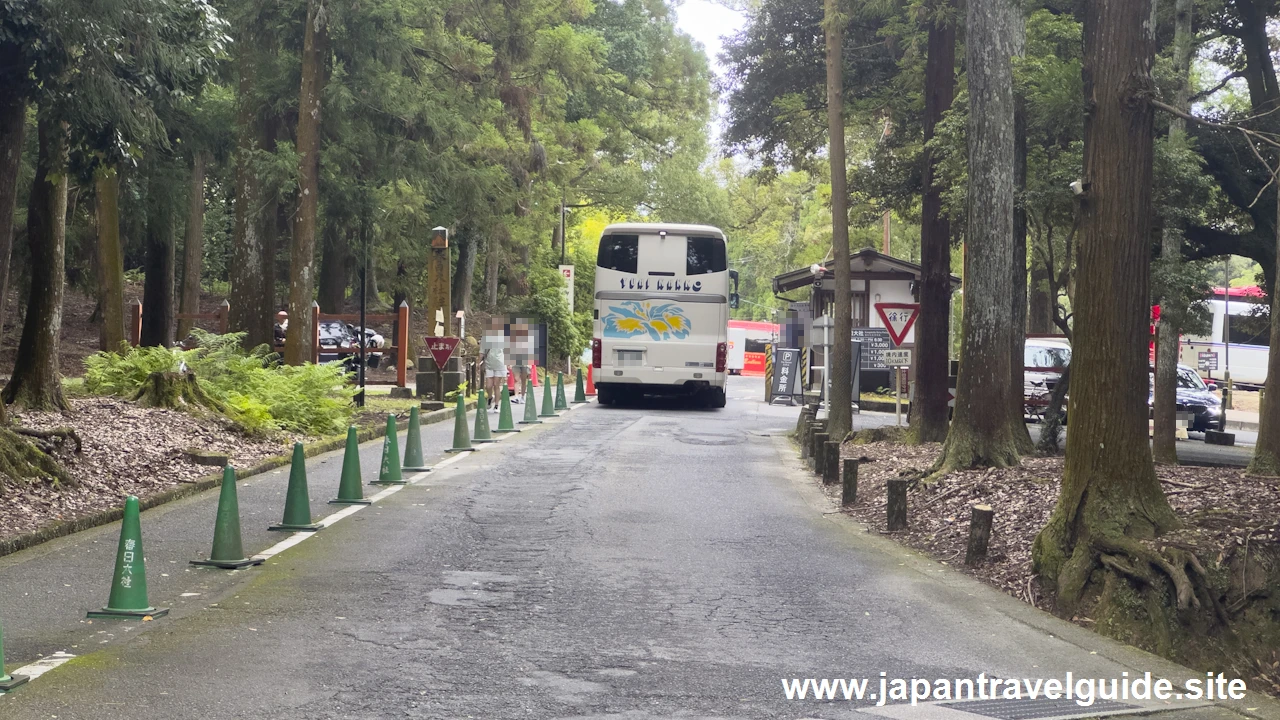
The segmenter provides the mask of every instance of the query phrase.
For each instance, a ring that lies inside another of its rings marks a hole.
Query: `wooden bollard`
[[[965,564],[969,566],[975,566],[981,563],[986,558],[992,527],[994,510],[991,506],[982,504],[972,506],[972,511],[967,551],[965,560]]]
[[[839,482],[840,464],[840,456],[841,442],[838,440],[828,440],[825,444],[824,450],[825,454],[824,463],[823,483],[827,485],[832,485]]]
[[[801,434],[807,424],[813,420],[814,416],[807,407],[802,409],[798,416],[795,431],[797,435]]]
[[[807,464],[811,462],[811,454],[812,434],[818,430],[815,422],[809,421],[802,428],[800,440],[801,457]]]
[[[825,432],[826,425],[824,421],[815,421],[811,424],[808,439],[807,456],[809,467],[816,467],[816,436],[821,433]]]
[[[823,476],[825,472],[826,461],[825,446],[830,437],[827,432],[819,432],[814,435],[813,455],[814,459],[814,470],[819,476]]]
[[[842,489],[842,498],[841,503],[843,507],[851,506],[856,503],[858,468],[859,464],[857,459],[848,458],[843,460]]]
[[[887,530],[894,531],[906,529],[907,525],[907,493],[908,481],[904,479],[889,479],[887,483]]]

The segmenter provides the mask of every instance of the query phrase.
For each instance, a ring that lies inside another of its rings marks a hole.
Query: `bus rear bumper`
[[[595,372],[595,385],[615,386],[656,394],[673,394],[694,393],[709,387],[725,388],[727,373],[695,368],[620,368],[605,366]]]

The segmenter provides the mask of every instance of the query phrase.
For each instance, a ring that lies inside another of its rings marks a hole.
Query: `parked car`
[[[359,348],[358,340],[356,334],[351,331],[351,327],[346,323],[334,320],[321,320],[318,328],[319,342],[319,362],[330,362],[342,360],[348,371],[354,372],[358,369],[360,360],[358,352],[353,354],[332,352],[338,350],[350,350]]]
[[[1185,420],[1189,432],[1204,432],[1208,430],[1224,431],[1226,419],[1221,407],[1221,400],[1212,393],[1218,389],[1216,384],[1206,384],[1194,369],[1189,366],[1178,364],[1176,399],[1176,411],[1181,419]],[[1149,407],[1153,404],[1154,388],[1154,369],[1149,375]]]
[[[1071,346],[1065,338],[1029,338],[1025,341],[1024,364],[1024,406],[1026,415],[1035,421],[1042,418],[1047,408],[1053,392],[1063,372],[1069,364],[1071,355]]]

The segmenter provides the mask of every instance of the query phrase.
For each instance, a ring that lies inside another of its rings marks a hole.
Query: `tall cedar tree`
[[[258,38],[254,30],[244,27],[239,36],[237,66],[238,73],[235,169],[235,218],[229,271],[230,283],[230,330],[246,333],[245,344],[252,347],[273,342],[274,264],[275,247],[271,227],[274,221],[264,210],[266,203],[264,184],[254,165],[254,154],[269,144],[267,125],[258,106],[257,94],[259,54],[252,49]]]
[[[1090,100],[1084,127],[1084,171],[1072,365],[1074,379],[1071,389],[1065,470],[1060,495],[1052,516],[1035,541],[1033,555],[1036,570],[1046,581],[1056,584],[1060,606],[1068,612],[1078,605],[1102,557],[1127,566],[1126,555],[1144,567],[1158,567],[1175,581],[1179,608],[1188,606],[1194,598],[1184,569],[1168,562],[1142,542],[1179,525],[1157,479],[1148,445],[1147,384],[1153,157],[1153,110],[1148,101],[1155,89],[1151,74],[1156,40],[1151,0],[1088,0],[1084,14],[1084,95]]]
[[[1014,346],[1013,334],[1022,332],[1014,325],[1011,280],[1017,263],[1014,257],[1015,111],[1011,64],[1014,14],[1009,0],[970,0],[967,11],[967,65],[969,92],[969,209],[964,294],[963,333],[954,418],[934,471],[939,474],[959,469],[989,466],[1002,467],[1019,464],[1019,433],[1026,434],[1021,412],[1015,412],[1011,365],[1010,349]]]
[[[193,155],[188,194],[188,216],[183,249],[183,266],[179,310],[183,314],[198,314],[200,296],[203,254],[203,241],[205,198],[204,187],[209,155],[201,150]],[[178,320],[176,338],[181,341],[186,339],[194,325],[194,320]]]
[[[1152,451],[1155,462],[1163,464],[1178,464],[1176,441],[1176,397],[1179,336],[1180,327],[1176,321],[1184,314],[1183,308],[1175,308],[1169,298],[1164,298],[1160,303],[1162,310],[1158,326],[1153,401]],[[1175,106],[1183,110],[1189,110],[1190,80],[1189,72],[1193,51],[1193,0],[1177,0],[1175,7],[1175,31],[1173,49],[1174,67],[1178,77]],[[1182,258],[1181,227],[1166,227],[1163,231],[1161,247],[1161,262],[1167,264],[1180,263]],[[1186,120],[1175,116],[1170,119],[1168,136],[1170,144],[1182,142],[1186,132]]]
[[[315,250],[319,203],[319,167],[321,100],[326,73],[328,10],[323,0],[309,0],[302,58],[302,73],[297,130],[298,171],[299,189],[298,210],[290,252],[289,317],[284,358],[287,364],[300,365],[312,358],[313,327],[311,310],[315,283]]]
[[[935,128],[953,103],[955,92],[955,59],[956,29],[953,17],[954,0],[934,0],[930,7],[928,45],[925,75],[923,128],[925,148],[923,154],[921,245],[922,280],[920,294],[920,312],[916,327],[916,392],[909,424],[915,442],[943,442],[948,432],[949,397],[949,333],[951,288],[950,281],[950,222],[942,212],[941,188],[935,184],[938,159],[929,145],[935,134]]]
[[[831,378],[831,391],[828,430],[832,438],[843,439],[852,428],[852,306],[849,252],[848,201],[844,115],[843,70],[842,48],[846,18],[840,0],[824,0],[824,29],[826,48],[829,153],[831,171],[832,251],[834,270],[834,336],[826,364]]]
[[[68,132],[64,123],[42,110],[37,121],[38,149],[36,172],[28,202],[27,233],[31,273],[26,317],[12,375],[3,392],[3,402],[33,409],[67,411],[68,406],[63,393],[59,368],[59,349],[65,276],[65,240],[69,177],[67,172]]]
[[[97,260],[102,308],[101,342],[104,350],[117,351],[126,340],[124,311],[123,260],[123,249],[120,230],[119,199],[121,179],[118,168],[102,166],[95,171],[95,210],[97,226]]]

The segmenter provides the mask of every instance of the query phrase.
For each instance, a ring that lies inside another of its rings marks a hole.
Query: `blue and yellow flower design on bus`
[[[653,340],[685,339],[690,334],[691,324],[681,308],[672,303],[657,305],[647,302],[630,301],[609,308],[610,313],[602,319],[605,337],[628,338],[646,334]]]

